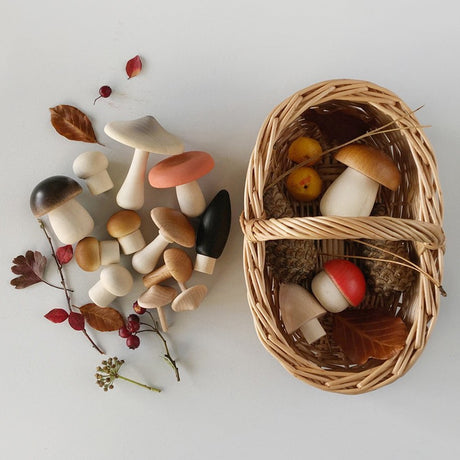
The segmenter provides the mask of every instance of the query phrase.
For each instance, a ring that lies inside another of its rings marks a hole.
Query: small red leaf
[[[66,320],[69,316],[69,315],[66,310],[58,308],[54,309],[53,309],[46,314],[45,317],[46,318],[50,321],[54,323],[61,323]]]
[[[141,72],[142,68],[142,63],[141,59],[139,55],[136,55],[136,56],[128,61],[126,65],[126,72],[128,76],[128,78],[131,78],[138,75]]]
[[[83,315],[79,313],[73,312],[71,312],[68,318],[69,323],[72,328],[78,331],[82,331],[85,327],[85,323]]]
[[[58,260],[61,265],[67,264],[72,259],[73,255],[73,249],[72,245],[67,245],[65,246],[59,247],[56,251],[56,256]]]

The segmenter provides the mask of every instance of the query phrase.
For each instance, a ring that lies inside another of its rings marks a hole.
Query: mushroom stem
[[[370,215],[374,205],[379,186],[377,182],[349,166],[328,188],[321,199],[320,206],[321,214],[325,216],[360,217],[365,217]]]
[[[144,185],[149,152],[139,149],[135,149],[130,167],[123,183],[118,192],[116,199],[118,205],[123,208],[126,209],[136,210],[141,209],[144,203]]]
[[[94,227],[94,221],[86,209],[75,199],[71,199],[58,207],[48,212],[50,224],[59,240],[65,244],[73,244],[90,234]]]
[[[182,213],[189,217],[196,217],[202,214],[206,207],[206,203],[201,189],[197,181],[195,180],[188,183],[176,186],[176,193],[180,209],[181,209]]]
[[[105,307],[109,305],[116,299],[116,295],[110,292],[104,287],[103,282],[99,280],[94,286],[90,288],[88,294],[91,300],[97,305],[101,307]]]
[[[85,181],[89,190],[92,195],[98,195],[113,188],[114,185],[109,175],[107,170],[104,170],[86,178]]]
[[[157,237],[150,243],[142,249],[134,254],[132,261],[132,265],[134,269],[138,272],[142,274],[146,274],[152,271],[155,267],[163,251],[171,242],[162,235],[161,230]]]
[[[164,312],[162,307],[157,307],[157,311],[161,326],[163,331],[166,332],[168,331],[168,326],[166,316]]]
[[[303,335],[306,341],[310,344],[314,343],[326,334],[324,329],[317,318],[314,318],[304,324],[299,328]]]

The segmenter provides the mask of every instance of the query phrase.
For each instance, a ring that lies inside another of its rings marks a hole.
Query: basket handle
[[[358,239],[363,238],[395,241],[402,240],[410,240],[423,244],[426,249],[436,250],[440,249],[444,250],[445,236],[441,226],[431,223],[409,219],[396,218],[385,216],[373,217],[362,217],[356,218],[328,216],[284,218],[276,219],[255,219],[245,220],[243,213],[240,218],[240,224],[245,237],[252,243],[272,240],[289,239],[312,239],[316,240],[329,239]]]

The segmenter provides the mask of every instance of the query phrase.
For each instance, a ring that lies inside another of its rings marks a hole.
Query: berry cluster
[[[126,325],[122,326],[119,330],[119,337],[126,339],[126,345],[131,349],[135,349],[139,347],[140,343],[140,339],[137,334],[139,331],[141,323],[138,314],[130,314],[127,319]],[[145,308],[141,307],[135,302],[133,306],[135,312],[141,314],[145,313]]]

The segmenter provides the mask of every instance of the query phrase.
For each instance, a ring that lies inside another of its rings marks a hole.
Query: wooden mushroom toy
[[[107,230],[110,235],[118,240],[124,254],[132,254],[140,250],[145,247],[146,243],[140,228],[141,224],[141,218],[135,211],[129,210],[122,210],[112,215],[107,222]]]
[[[146,274],[152,271],[155,267],[164,249],[171,243],[175,243],[188,248],[193,247],[195,243],[195,232],[189,221],[180,211],[166,207],[157,207],[151,210],[151,218],[159,230],[158,236],[150,243],[142,249],[134,254],[132,261],[132,265],[135,270],[142,274]]]
[[[168,326],[165,314],[162,308],[170,303],[171,303],[176,296],[177,292],[174,288],[169,286],[153,285],[139,297],[137,301],[139,306],[148,309],[157,309],[158,314],[162,330],[166,332],[168,330]]]
[[[47,214],[50,224],[58,239],[65,244],[74,244],[91,233],[94,227],[94,222],[88,211],[74,198],[83,191],[81,187],[75,180],[65,176],[52,176],[42,181],[36,185],[31,194],[30,199],[30,207],[35,217],[39,218]]]
[[[191,259],[185,251],[179,248],[169,248],[164,251],[163,255],[164,261],[164,265],[149,273],[143,277],[143,283],[147,288],[160,283],[170,278],[174,278],[177,282],[182,291],[188,288],[185,285],[192,275],[193,271],[193,265]]]
[[[145,117],[129,121],[115,121],[107,124],[104,129],[105,133],[113,139],[123,144],[134,148],[135,149],[132,161],[125,179],[121,187],[118,192],[116,200],[119,206],[126,209],[137,210],[143,207],[144,201],[144,187],[146,170],[149,152],[170,155],[180,154],[184,150],[182,141],[172,134],[166,131],[154,117],[150,116],[143,116]]]
[[[91,300],[97,305],[102,307],[107,306],[118,297],[122,297],[126,295],[131,291],[133,284],[133,279],[131,273],[124,267],[118,264],[113,264],[102,269],[100,276],[100,280],[91,288],[88,293]]]
[[[214,166],[214,160],[208,153],[200,151],[190,151],[164,159],[157,164],[149,171],[149,182],[152,187],[163,188],[176,187],[176,192],[179,206],[183,214],[189,217],[197,217],[205,210],[206,204],[203,194],[197,180],[212,170]]]
[[[349,261],[340,259],[334,259],[325,263],[322,270],[313,278],[311,285],[311,290],[316,298],[326,310],[333,313],[337,313],[345,309],[350,306],[358,306],[362,301],[365,295],[366,288],[366,284],[364,276],[361,271],[356,265]]]
[[[298,330],[302,332],[306,340],[309,344],[313,343],[322,337],[327,334],[317,319],[326,314],[326,311],[315,298],[313,295],[300,285],[291,283],[281,283],[279,290],[279,303],[280,311],[287,333],[291,334]]]
[[[114,185],[107,171],[107,168],[109,163],[107,157],[102,152],[96,151],[89,151],[81,154],[73,161],[73,170],[76,176],[85,180],[87,186],[92,195],[98,195],[112,189]]]
[[[181,292],[173,301],[170,307],[176,312],[196,310],[202,302],[205,297],[207,293],[207,287],[204,285],[195,285]]]
[[[229,193],[225,190],[220,190],[210,203],[201,217],[199,226],[197,232],[195,270],[201,272],[208,274],[213,274],[216,259],[220,257],[227,241],[230,230],[231,222],[231,209]]]
[[[374,205],[379,186],[382,185],[394,191],[398,189],[401,179],[401,175],[397,167],[391,158],[383,152],[367,145],[351,144],[340,149],[334,158],[349,167],[327,188],[320,202],[320,210],[322,215],[327,216],[360,217],[369,216]]]
[[[105,266],[107,265],[119,263],[120,259],[120,248],[118,242],[115,240],[98,241],[95,237],[85,237],[77,243],[74,252],[74,256],[77,263],[82,270],[91,272],[97,270],[101,265]]]

